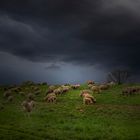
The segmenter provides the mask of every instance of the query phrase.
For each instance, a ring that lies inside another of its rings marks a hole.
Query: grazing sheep
[[[35,107],[35,102],[32,100],[28,102],[29,106],[33,107],[31,108]]]
[[[60,88],[58,88],[53,91],[56,95],[62,94],[63,90]]]
[[[12,102],[13,100],[13,95],[12,97],[11,95],[7,98],[8,102]]]
[[[83,103],[86,104],[91,104],[96,103],[96,99],[91,95],[90,95],[88,90],[86,91],[87,90],[83,91],[82,92],[80,95],[82,98],[83,96]]]
[[[54,93],[49,93],[45,98],[44,96],[44,101],[49,102],[55,102],[56,100],[56,94]]]
[[[111,82],[107,83],[108,86],[111,87],[115,85],[115,82]]]
[[[34,101],[30,100],[32,101],[28,101],[26,100],[24,101],[23,101],[21,105],[22,105],[24,111],[29,112],[33,111],[32,110],[35,105]]]
[[[49,89],[48,90],[46,94],[47,95],[53,92],[55,90]]]
[[[83,100],[83,104],[88,105],[93,104],[93,102],[91,98],[84,97]]]
[[[90,83],[91,85],[95,84],[95,82],[91,80],[88,80],[87,82],[88,86]]]
[[[80,84],[74,84],[76,85],[72,85],[70,86],[74,89],[78,89],[80,86]]]
[[[122,90],[122,95],[128,95],[126,96],[130,95],[139,94],[140,90],[140,87],[127,87]]]
[[[105,90],[109,89],[109,85],[105,84],[99,86],[100,90]]]
[[[87,93],[86,93],[82,95],[84,99],[85,98],[90,98],[94,104],[95,102],[96,104],[96,99],[91,95]]]
[[[55,90],[57,88],[53,85],[49,86],[48,90]]]
[[[95,86],[93,84],[89,84],[88,87],[91,88],[93,87],[91,86]]]
[[[32,100],[34,100],[34,97],[32,93],[30,93],[27,95],[27,99]]]
[[[82,98],[84,94],[91,94],[93,92],[89,90],[82,90],[80,94],[80,95]]]
[[[48,103],[53,102],[51,103],[56,102],[56,97],[54,96],[50,96],[47,100],[47,102],[50,102]]]
[[[10,96],[11,96],[12,92],[9,90],[5,92],[4,92],[3,96],[6,98]]]
[[[72,88],[69,86],[61,86],[62,90],[63,93],[67,92]]]
[[[100,87],[98,86],[93,86],[92,85],[91,90],[96,93],[101,93]]]

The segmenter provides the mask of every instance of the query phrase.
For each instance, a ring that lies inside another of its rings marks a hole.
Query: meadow
[[[49,86],[45,85],[38,85],[41,90],[41,93],[35,96],[35,107],[30,114],[22,110],[21,101],[25,100],[25,96],[14,92],[14,98],[12,102],[7,102],[3,96],[4,90],[3,86],[0,87],[0,140],[140,140],[140,94],[135,95],[125,96],[121,95],[122,89],[129,85],[116,85],[107,90],[103,91],[100,94],[94,93],[91,94],[96,98],[97,102],[92,105],[84,105],[82,99],[79,95],[81,90],[89,88],[84,83],[79,89],[71,90],[64,94],[57,97],[57,103],[47,103],[43,101],[43,97],[44,97]],[[28,85],[26,88],[30,88]]]

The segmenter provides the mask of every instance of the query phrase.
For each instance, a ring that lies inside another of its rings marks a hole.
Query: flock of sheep
[[[4,98],[9,102],[13,101],[14,98],[13,93],[16,93],[21,95],[25,97],[25,99],[21,104],[22,107],[24,111],[29,112],[31,112],[35,106],[35,102],[34,97],[39,94],[43,92],[42,91],[40,87],[40,85],[44,85],[48,86],[47,83],[38,84],[34,84],[33,82],[28,81],[19,86],[12,86],[5,88],[4,89]],[[96,100],[92,93],[100,93],[104,90],[107,90],[116,84],[113,82],[102,84],[97,84],[93,81],[87,81],[88,89],[82,90],[80,93],[80,98],[81,96],[83,100],[83,104],[88,105],[96,103]],[[75,90],[80,88],[82,86],[79,84],[72,85],[68,84],[66,84],[64,85],[55,86],[53,85],[49,86],[46,93],[45,94],[44,98],[42,100],[48,103],[54,103],[57,101],[57,97],[66,93],[70,90],[72,89]],[[122,90],[122,95],[129,95],[133,94],[140,93],[140,87],[127,87],[123,89]]]

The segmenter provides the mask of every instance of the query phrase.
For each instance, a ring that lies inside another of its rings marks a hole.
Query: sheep
[[[88,80],[87,82],[88,86],[90,83],[91,85],[95,84],[95,82],[91,80]]]
[[[10,96],[11,96],[12,92],[9,90],[5,92],[4,92],[3,96],[6,98]]]
[[[80,96],[83,97],[83,103],[86,104],[91,104],[96,103],[96,99],[91,95],[89,93],[91,92],[87,90],[85,90],[81,92]]]
[[[63,91],[61,88],[58,88],[53,91],[56,95],[57,95],[61,94]]]
[[[13,100],[13,95],[12,97],[11,95],[7,98],[8,102],[12,102]]]
[[[108,86],[111,87],[115,85],[115,82],[111,82],[107,83]]]
[[[30,100],[32,101],[24,100],[26,101],[23,101],[21,105],[22,105],[24,111],[29,112],[31,112],[33,108],[35,105],[34,101]]]
[[[30,93],[27,95],[27,99],[32,100],[34,100],[34,97],[32,93]]]
[[[92,92],[89,90],[82,90],[80,94],[81,97],[83,97],[83,94],[90,94]]]
[[[63,94],[64,93],[70,90],[71,87],[69,86],[63,86],[65,85],[61,86],[62,90]]]
[[[96,93],[101,93],[101,90],[99,86],[93,86],[92,85],[91,90]]]
[[[27,103],[33,108],[34,106],[35,108],[35,102],[32,100]]]
[[[56,102],[56,97],[54,96],[50,96],[47,100],[47,102],[53,102],[51,103]]]
[[[99,86],[100,90],[105,90],[109,89],[109,85],[105,84]]]
[[[70,86],[74,89],[78,89],[80,86],[80,84],[74,84],[76,85],[72,85]]]
[[[53,85],[52,85],[50,86],[49,86],[48,90],[53,90],[57,88]]]
[[[140,89],[140,87],[127,87],[122,90],[122,95],[130,95],[139,93]]]
[[[44,96],[44,101],[51,102],[55,102],[56,100],[56,94],[54,93],[49,93],[45,98]]]
[[[88,87],[91,88],[92,88],[93,84],[88,84]]]
[[[91,95],[87,93],[85,93],[81,96],[84,98],[90,98],[91,99],[93,103],[96,103],[96,99]]]
[[[93,104],[93,102],[91,98],[84,97],[83,100],[83,104],[88,105]]]

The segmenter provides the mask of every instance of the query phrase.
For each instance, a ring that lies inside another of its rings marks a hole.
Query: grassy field
[[[0,140],[62,140],[122,140],[140,140],[140,95],[124,96],[120,95],[122,88],[127,85],[115,86],[108,90],[104,91],[100,94],[92,93],[96,97],[97,103],[93,105],[83,105],[82,99],[79,95],[81,90],[87,88],[86,84],[82,86],[77,90],[71,90],[65,94],[57,96],[57,103],[47,103],[43,102],[43,98],[48,87],[42,84],[40,87],[43,92],[35,97],[36,105],[30,116],[22,110],[21,103],[25,98],[25,97],[18,94],[14,94],[14,98],[13,102],[7,102],[3,97],[3,88],[0,88]]]

